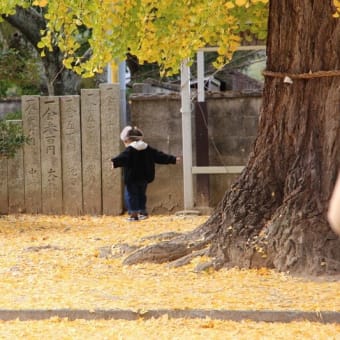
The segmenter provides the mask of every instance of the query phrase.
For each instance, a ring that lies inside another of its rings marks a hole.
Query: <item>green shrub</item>
[[[22,118],[22,112],[20,111],[12,111],[14,112],[7,113],[4,118],[4,120],[21,120]]]
[[[13,86],[13,85],[10,81],[6,80],[0,79],[0,98],[5,98],[7,95],[7,90]]]
[[[0,122],[0,158],[13,158],[18,150],[26,143],[29,143],[29,138],[23,135],[21,125],[17,124],[12,121],[8,121],[1,119]]]
[[[40,94],[40,77],[39,66],[36,59],[28,53],[24,54],[17,50],[13,49],[0,51],[0,98],[25,95]]]

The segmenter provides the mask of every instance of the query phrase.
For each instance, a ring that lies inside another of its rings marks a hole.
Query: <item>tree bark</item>
[[[52,51],[45,50],[45,56],[41,58],[45,73],[47,92],[48,95],[67,95],[78,94],[80,85],[81,77],[70,70],[65,68],[63,64],[63,56],[58,47],[54,46]],[[20,31],[23,35],[34,47],[38,52],[39,56],[41,51],[36,47],[41,38],[40,31],[46,29],[46,23],[43,15],[32,8],[25,9],[17,6],[15,15],[7,16],[3,16],[3,19]]]
[[[262,109],[260,114],[258,134],[246,168],[225,196],[208,221],[189,234],[173,239],[173,243],[192,244],[192,251],[209,244],[209,255],[213,258],[211,263],[215,268],[236,266],[245,268],[270,267],[282,271],[315,274],[340,272],[340,239],[334,234],[326,220],[326,213],[330,196],[339,169],[340,157],[340,82],[339,71],[340,41],[340,20],[332,17],[334,10],[331,0],[271,0],[268,27],[267,56],[267,75],[264,88]],[[124,263],[134,263],[142,261],[164,262],[164,243],[137,250],[126,259]],[[315,77],[312,72],[329,71],[321,77]],[[157,250],[161,244],[163,248],[162,256],[157,257]],[[170,246],[168,259],[175,260]],[[289,74],[291,81],[285,78]],[[299,76],[306,73],[307,77]]]

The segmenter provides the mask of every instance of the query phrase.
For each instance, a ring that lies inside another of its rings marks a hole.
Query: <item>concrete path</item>
[[[133,320],[142,319],[158,318],[166,315],[170,318],[196,318],[203,319],[207,318],[221,320],[239,321],[244,320],[250,320],[258,322],[280,322],[285,323],[295,321],[305,321],[327,323],[340,323],[340,312],[324,311],[317,312],[297,311],[272,311],[268,310],[264,311],[256,310],[215,310],[187,309],[183,310],[179,309],[159,309],[144,311],[121,310],[117,309],[103,310],[59,309],[43,310],[39,309],[35,310],[31,309],[23,310],[6,310],[2,309],[0,312],[0,320],[6,321],[11,320],[39,320],[48,319],[52,317],[68,318],[70,320],[80,319],[91,320],[106,319],[104,320],[115,319]]]

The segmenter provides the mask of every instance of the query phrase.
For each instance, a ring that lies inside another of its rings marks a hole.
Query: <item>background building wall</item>
[[[211,166],[245,165],[256,136],[259,113],[262,100],[260,92],[244,92],[230,91],[222,93],[208,93],[206,97],[208,113],[209,157],[209,162]],[[146,142],[165,152],[182,156],[182,132],[179,94],[148,94],[136,93],[130,96],[130,123],[141,128],[144,132]],[[153,212],[161,213],[170,212],[183,208],[183,179],[181,167],[165,166],[157,166],[156,181],[149,187],[148,200],[149,209]],[[215,207],[231,184],[237,178],[238,174],[215,174],[209,175],[210,189],[209,207]],[[194,114],[192,115],[193,157],[193,165],[196,165]],[[194,174],[194,197],[197,202],[196,182]]]

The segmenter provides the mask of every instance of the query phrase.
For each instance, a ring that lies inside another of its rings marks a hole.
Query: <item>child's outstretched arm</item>
[[[156,149],[149,146],[153,156],[154,162],[158,164],[176,164],[177,162],[177,157],[173,155],[167,154],[162,151]]]
[[[122,167],[126,166],[128,162],[129,156],[128,151],[126,148],[124,151],[117,156],[112,158],[111,160],[112,166],[113,168]]]

